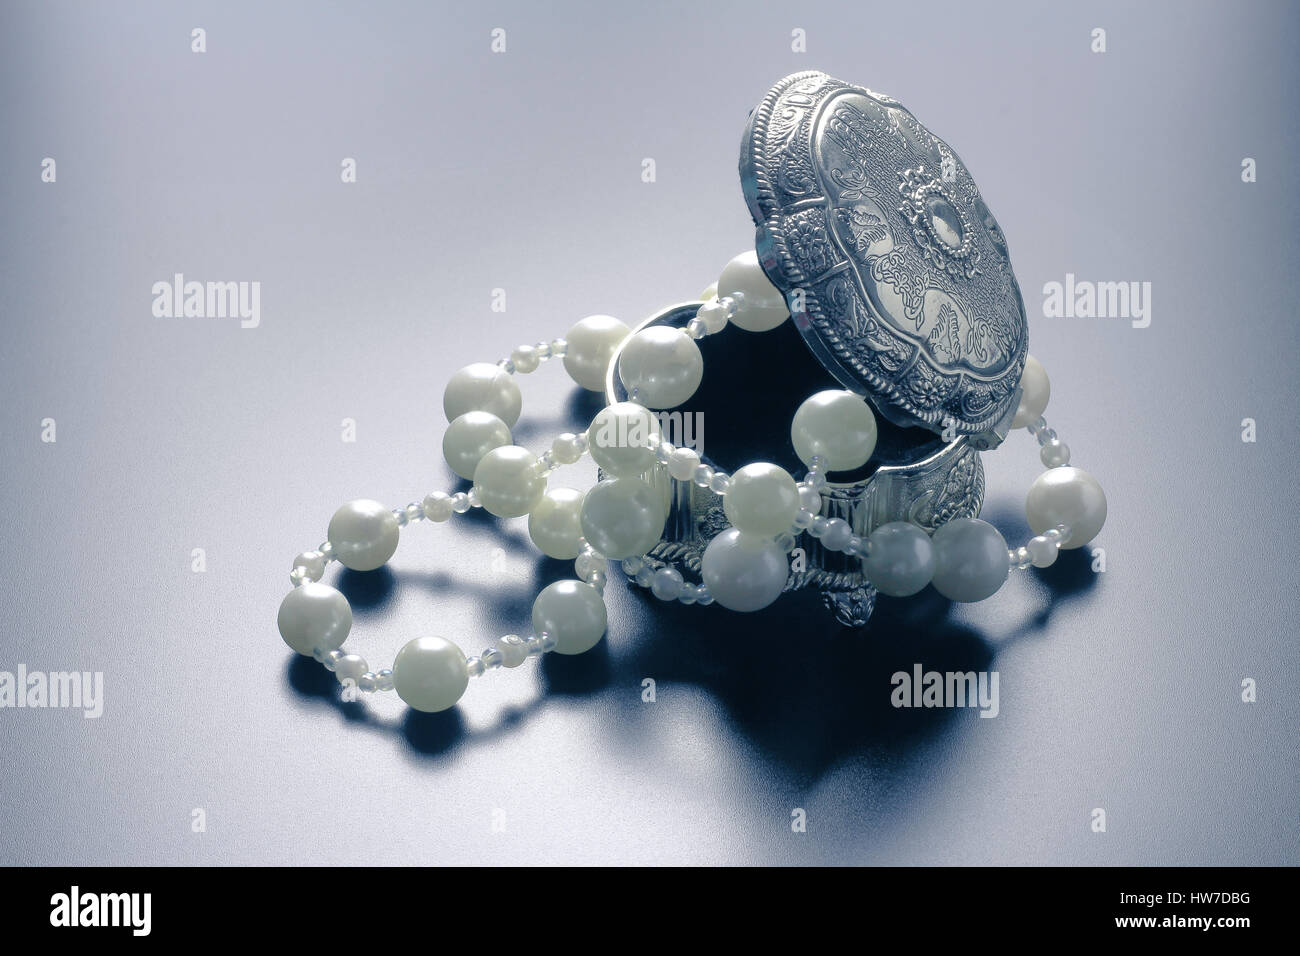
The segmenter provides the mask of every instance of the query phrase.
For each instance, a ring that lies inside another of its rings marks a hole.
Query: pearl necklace
[[[453,376],[444,392],[444,456],[455,473],[474,482],[470,492],[435,492],[392,512],[370,499],[350,502],[335,511],[324,544],[295,558],[278,617],[279,632],[291,649],[320,660],[349,692],[393,691],[418,711],[441,712],[459,701],[471,678],[548,653],[580,654],[597,645],[607,627],[605,561],[619,559],[628,578],[662,599],[749,612],[771,605],[787,587],[790,555],[805,532],[827,549],[860,558],[868,581],[881,593],[904,598],[932,584],[942,596],[962,603],[982,600],[997,592],[1012,570],[1051,566],[1061,549],[1082,547],[1100,531],[1106,516],[1106,499],[1096,479],[1070,464],[1070,451],[1042,416],[1051,393],[1046,371],[1031,355],[1025,363],[1021,401],[1012,425],[1036,436],[1045,470],[1029,489],[1025,512],[1034,537],[1012,549],[993,525],[979,518],[954,518],[930,534],[906,521],[889,522],[860,537],[845,520],[820,515],[828,472],[852,471],[868,464],[877,442],[876,418],[862,396],[841,389],[818,392],[798,407],[791,424],[791,441],[808,470],[801,482],[767,461],[748,464],[731,475],[701,462],[698,452],[665,442],[650,408],[676,407],[691,398],[703,378],[703,361],[696,341],[733,324],[753,333],[774,328],[788,317],[787,307],[750,252],[733,259],[685,329],[654,325],[635,334],[611,316],[590,316],[576,324],[565,339],[517,347],[505,361],[468,365]],[[500,518],[528,516],[529,538],[549,557],[574,560],[577,579],[558,581],[541,590],[533,606],[531,635],[506,634],[477,656],[467,657],[457,644],[440,637],[417,637],[399,650],[392,667],[372,672],[363,657],[341,650],[353,624],[351,608],[341,591],[319,582],[331,561],[360,572],[377,569],[394,556],[402,529],[421,520],[442,523],[477,506]],[[573,381],[589,390],[604,391],[612,356],[622,346],[617,372],[631,399],[601,409],[583,434],[562,433],[539,458],[511,441],[523,405],[514,373],[529,374],[550,358],[560,358]],[[648,553],[659,543],[668,513],[659,493],[641,477],[657,467],[720,495],[731,526],[712,539],[701,558],[699,585]],[[547,489],[547,477],[560,466],[575,463],[589,453],[606,477],[586,493],[566,488]]]

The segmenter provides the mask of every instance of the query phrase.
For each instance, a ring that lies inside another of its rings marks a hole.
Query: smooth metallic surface
[[[984,481],[980,456],[965,436],[944,444],[931,442],[917,448],[915,456],[882,464],[861,481],[829,484],[822,494],[822,515],[847,520],[855,534],[865,537],[880,524],[904,519],[931,531],[953,517],[978,516],[983,499]],[[686,576],[698,579],[702,553],[711,540],[731,525],[719,495],[692,482],[673,479],[661,463],[643,477],[661,492],[670,509],[663,539],[650,555],[659,562],[673,565]],[[806,570],[792,571],[786,590],[809,587],[822,590],[827,605],[843,625],[862,626],[870,615],[874,597],[858,559],[825,549],[819,540],[803,532],[795,544],[806,554]],[[643,321],[634,331],[657,325],[685,327],[702,303],[697,301],[670,306]],[[627,401],[627,393],[616,372],[621,348],[614,356],[607,377],[607,402]],[[731,472],[747,462],[717,462],[703,453],[702,462]],[[788,431],[788,423],[773,422],[774,441]],[[726,329],[719,335],[744,335]],[[708,417],[710,409],[697,409]]]
[[[1002,232],[961,159],[896,100],[815,72],[802,72],[781,80],[753,113],[741,148],[740,177],[757,229],[756,249],[765,271],[787,298],[795,321],[811,348],[845,386],[866,394],[890,421],[958,434],[981,435],[978,445],[989,449],[1002,441],[1007,410],[1013,408],[1028,339],[1025,311]]]

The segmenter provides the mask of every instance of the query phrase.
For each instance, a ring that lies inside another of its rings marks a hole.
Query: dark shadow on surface
[[[389,567],[386,565],[372,571],[360,572],[344,568],[334,585],[347,599],[353,610],[369,610],[381,606],[391,598],[398,578]]]

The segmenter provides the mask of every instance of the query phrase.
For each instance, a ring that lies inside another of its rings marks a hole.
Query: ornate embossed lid
[[[752,115],[741,148],[740,173],[748,205],[757,227],[757,252],[766,274],[785,296],[798,329],[819,360],[846,387],[866,395],[886,418],[896,423],[968,435],[977,447],[994,447],[1004,438],[1017,406],[1028,336],[1024,307],[1003,235],[960,158],[896,100],[815,72],[803,72],[778,81]]]

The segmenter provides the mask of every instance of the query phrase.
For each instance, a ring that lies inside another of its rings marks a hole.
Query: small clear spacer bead
[[[471,499],[469,495],[463,492],[458,492],[452,495],[452,507],[454,512],[462,514],[468,512],[472,506]]]
[[[552,349],[551,345],[545,342],[539,342],[534,347],[539,361],[544,361],[550,358],[552,354]]]
[[[320,544],[316,550],[322,554],[328,562],[334,560],[335,556],[334,548],[331,542],[325,541]]]
[[[394,686],[393,673],[391,668],[382,668],[376,674],[376,689],[380,691],[388,691],[392,690]]]
[[[368,672],[357,679],[357,685],[359,690],[363,692],[373,692],[377,690],[377,676],[373,673]]]
[[[555,357],[563,357],[567,352],[567,348],[568,344],[566,340],[562,338],[557,338],[550,343],[550,347],[551,355]]]
[[[482,662],[487,670],[493,670],[501,667],[504,661],[504,656],[501,651],[495,648],[490,648],[480,655]]]
[[[498,361],[497,365],[509,374],[513,375],[516,370],[515,363],[509,359],[503,359]]]
[[[622,568],[625,574],[630,577],[635,575],[645,564],[643,558],[638,556],[626,558],[622,562]]]
[[[409,520],[405,509],[403,508],[392,509],[392,513],[396,519],[399,527],[403,527],[407,525]]]
[[[408,523],[423,520],[424,516],[422,505],[415,503],[411,503],[405,508]]]
[[[293,586],[298,587],[305,583],[309,580],[308,571],[305,567],[299,566],[293,569],[290,573],[290,579]]]
[[[714,475],[714,471],[712,467],[705,464],[701,464],[696,467],[693,479],[695,484],[702,488],[708,487]]]
[[[731,483],[731,478],[723,472],[718,472],[713,475],[708,484],[709,489],[719,495],[724,496],[730,491]]]
[[[698,318],[693,318],[687,323],[685,331],[690,338],[697,340],[704,338],[708,333],[704,322]]]
[[[470,677],[480,677],[485,671],[485,666],[483,660],[477,656],[472,656],[467,659],[467,670]]]
[[[554,650],[557,645],[557,639],[552,635],[547,632],[543,632],[537,640],[538,645],[541,653],[548,653]]]

